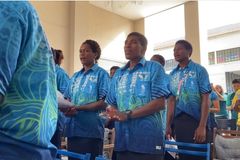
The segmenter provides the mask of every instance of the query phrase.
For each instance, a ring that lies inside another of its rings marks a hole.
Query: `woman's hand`
[[[122,121],[121,122],[128,120],[128,117],[126,113],[124,112],[118,112],[120,111],[116,112],[115,116],[114,114],[114,119],[118,121]]]
[[[200,126],[195,130],[195,134],[193,139],[196,141],[194,142],[201,143],[205,142],[206,138],[206,127],[202,127]]]
[[[64,112],[64,115],[70,117],[75,116],[77,113],[78,112],[77,107],[72,107],[68,108],[68,110]]]
[[[102,113],[102,115],[107,116],[109,120],[122,121],[126,121],[128,118],[126,113],[125,112],[121,112],[116,109],[115,107],[110,106],[106,108],[106,112]]]
[[[167,126],[166,129],[165,133],[165,137],[168,141],[169,140],[172,138],[172,131],[171,126]]]

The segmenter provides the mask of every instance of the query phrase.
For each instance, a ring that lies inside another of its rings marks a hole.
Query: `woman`
[[[226,108],[226,95],[224,94],[222,86],[218,85],[217,84],[214,88],[214,90],[218,97],[220,106],[220,112],[216,113],[216,115],[215,115],[217,119],[226,119],[228,118],[228,114]]]
[[[115,125],[116,134],[114,148],[117,153],[117,160],[160,160],[162,156],[162,143],[163,138],[162,129],[162,121],[159,110],[164,109],[164,97],[168,95],[167,84],[165,81],[166,76],[161,65],[155,62],[145,60],[144,56],[147,48],[147,40],[145,36],[137,32],[133,32],[128,35],[124,46],[125,56],[129,61],[125,66],[117,70],[113,78],[107,99],[110,106],[107,110],[108,116],[112,119],[116,120]]]
[[[65,93],[65,98],[69,99],[75,106],[65,113],[65,115],[70,117],[67,126],[66,131],[66,135],[68,138],[68,150],[79,153],[91,153],[91,160],[94,160],[97,155],[102,155],[103,145],[104,124],[101,118],[99,117],[98,112],[106,107],[104,100],[107,93],[109,77],[107,72],[103,69],[97,65],[97,61],[100,57],[101,51],[99,44],[93,40],[87,40],[83,42],[80,48],[80,60],[83,66],[81,70],[75,73],[71,79],[66,92]],[[75,160],[71,158],[70,158],[70,160]]]
[[[171,71],[170,76],[169,88],[171,93],[168,99],[167,117],[166,134],[167,137],[173,135],[171,125],[174,124],[174,130],[176,137],[176,141],[184,142],[189,143],[206,143],[207,133],[208,132],[207,123],[209,108],[208,101],[209,103],[209,94],[211,90],[209,79],[209,76],[206,69],[200,65],[191,60],[190,56],[191,57],[193,49],[191,43],[185,40],[180,40],[175,43],[174,50],[174,57],[178,64],[176,68]],[[179,154],[179,160],[192,160],[203,159],[196,156]],[[190,149],[183,147],[178,147],[181,149]]]

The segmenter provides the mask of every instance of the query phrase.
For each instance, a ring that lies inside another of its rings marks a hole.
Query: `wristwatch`
[[[131,119],[132,111],[133,110],[126,110],[125,113],[127,116],[127,120]]]

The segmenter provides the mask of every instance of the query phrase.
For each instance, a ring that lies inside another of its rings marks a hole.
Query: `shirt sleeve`
[[[203,94],[210,93],[211,91],[211,87],[209,79],[209,77],[208,73],[205,68],[202,67],[200,71],[199,70],[199,75],[198,79],[199,77],[199,81],[200,93]]]
[[[209,96],[211,101],[219,100],[218,99],[218,97],[216,93],[212,91],[210,94],[210,96]]]
[[[151,80],[151,95],[152,99],[156,99],[162,97],[167,97],[170,93],[168,89],[168,78],[162,66],[155,64],[157,65],[153,65],[151,73],[152,73]]]
[[[64,92],[64,94],[63,94],[65,99],[69,99],[71,102],[72,93],[71,89],[72,87],[74,76],[69,80],[69,82]]]
[[[17,63],[21,48],[22,38],[22,27],[24,26],[21,26],[20,21],[17,17],[7,17],[2,14],[0,14],[1,23],[0,26],[0,76],[0,80],[1,78],[0,85],[0,94],[5,95],[10,82],[11,82],[12,78],[17,66]]]
[[[233,94],[230,94],[227,96],[226,105],[227,106],[231,106],[232,102],[233,95],[235,93],[231,93]]]
[[[117,80],[119,76],[120,70],[118,70],[110,81],[110,83],[108,93],[106,98],[106,102],[110,105],[115,106],[117,107],[116,94]]]
[[[67,76],[66,72],[62,69],[58,71],[57,74],[57,89],[63,94],[67,88],[68,87],[69,79],[68,74]]]
[[[104,70],[101,74],[101,77],[100,78],[98,91],[99,97],[98,99],[101,100],[105,100],[106,97],[108,92],[109,84],[109,76],[107,72],[105,71]]]

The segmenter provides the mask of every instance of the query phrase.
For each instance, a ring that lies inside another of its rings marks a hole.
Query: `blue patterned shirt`
[[[201,94],[209,93],[211,92],[211,88],[208,74],[205,68],[198,64],[197,64],[190,60],[188,64],[185,68],[181,69],[178,65],[170,74],[170,82],[169,86],[171,94],[176,97],[176,103],[175,116],[176,116],[183,112],[191,116],[197,120],[200,120],[201,112]]]
[[[56,69],[56,78],[57,86],[57,90],[63,94],[64,94],[64,93],[67,88],[69,80],[69,78],[66,72],[57,64],[55,65]],[[59,111],[58,110],[58,115],[57,128],[58,130],[63,131],[64,129],[65,121],[66,119],[63,113]]]
[[[56,80],[54,63],[52,53],[40,23],[36,12],[28,2],[0,2],[0,81],[0,94],[4,96],[4,100],[2,104],[0,104],[0,133],[13,139],[43,147],[52,147],[50,140],[56,128],[57,116]]]
[[[71,102],[76,105],[79,106],[95,102],[99,100],[105,100],[109,86],[109,76],[107,72],[96,64],[92,68],[85,73],[83,69],[78,72],[76,72],[70,80],[68,87],[63,97],[70,99]],[[99,111],[79,111],[76,116],[70,118],[67,124],[66,132],[66,136],[69,137],[76,136],[90,138],[98,138],[103,139],[104,129],[104,122],[99,115]]]
[[[57,86],[57,90],[61,92],[63,95],[68,85],[69,80],[69,76],[67,74],[60,66],[56,64],[55,67],[56,65],[56,72]]]
[[[131,70],[129,68],[129,64],[122,68],[117,71],[114,76],[112,82],[107,98],[107,102],[111,105],[115,106],[120,111],[132,110],[143,106],[155,99],[166,96],[170,93],[167,88],[166,77],[163,67],[156,62],[146,61],[143,57],[140,62]],[[159,111],[151,115],[139,118],[133,119],[123,122],[115,122],[116,135],[115,146],[115,150],[120,151],[124,151],[126,150],[134,152],[145,153],[149,153],[153,154],[162,153],[162,142],[163,138],[162,127],[162,120]]]
[[[215,119],[215,113],[211,113],[210,111],[208,119],[210,128],[218,127],[217,126]],[[210,107],[210,108],[214,108],[214,106],[213,102],[217,100],[218,100],[218,96],[217,95],[215,91],[214,93],[213,89],[209,95]]]

